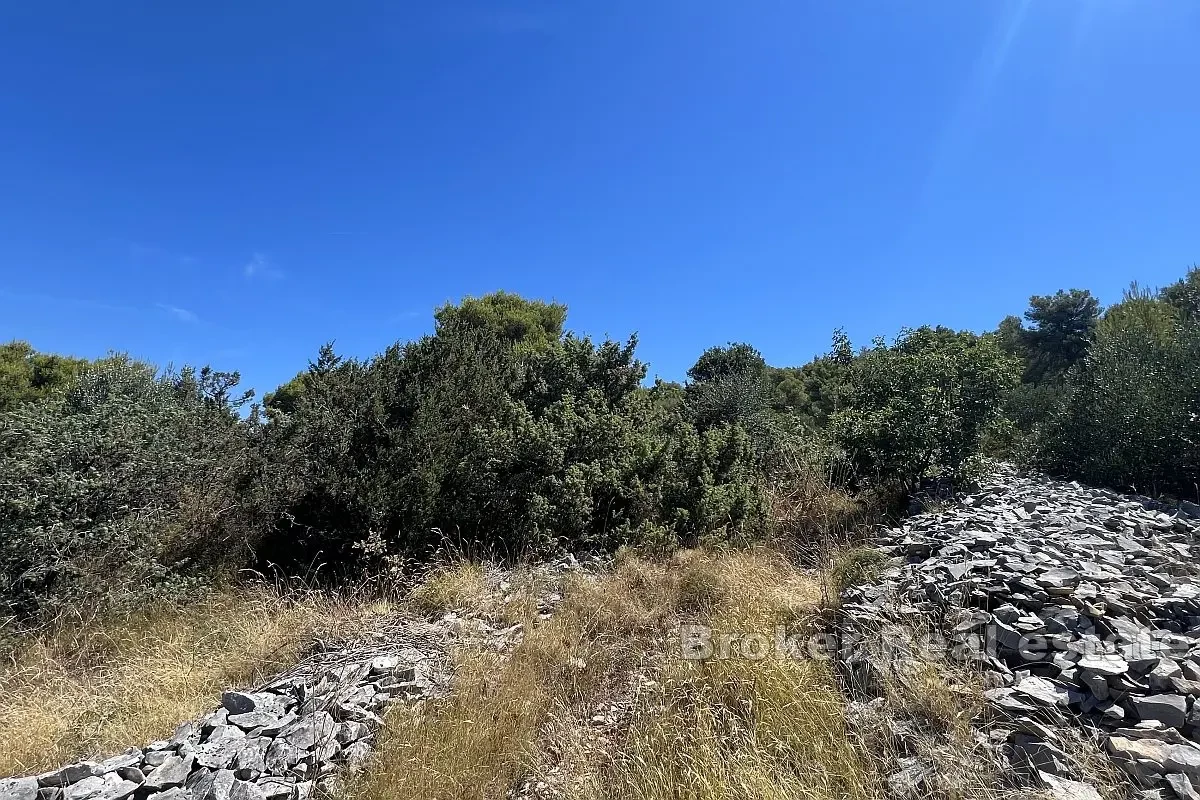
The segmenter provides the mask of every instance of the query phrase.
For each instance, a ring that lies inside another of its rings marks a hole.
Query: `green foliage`
[[[1014,315],[1010,315],[1001,321],[994,336],[1000,349],[1009,355],[1021,358],[1025,358],[1027,354],[1026,339],[1027,333],[1020,318]]]
[[[1163,288],[1160,293],[1161,299],[1176,310],[1182,318],[1194,321],[1200,320],[1200,267],[1193,266],[1181,280]]]
[[[857,547],[848,549],[841,549],[830,552],[824,571],[825,584],[830,594],[835,598],[849,588],[875,582],[884,571],[888,560],[879,550],[874,548]]]
[[[730,343],[730,345],[713,347],[706,350],[688,371],[688,378],[693,383],[702,383],[724,379],[761,376],[767,371],[767,365],[760,352],[747,343]]]
[[[299,403],[300,396],[305,387],[303,378],[305,374],[301,373],[281,385],[273,392],[265,393],[263,400],[263,404],[268,413],[294,413]]]
[[[933,472],[967,476],[983,452],[1024,452],[1038,466],[1094,482],[1196,495],[1200,467],[1200,274],[1196,269],[1158,294],[1133,288],[1101,317],[1096,299],[1080,289],[1031,299],[1025,320],[1010,316],[985,336],[939,328],[906,329],[890,345],[879,339],[857,354],[840,329],[828,354],[800,367],[772,367],[746,342],[708,349],[688,372],[688,382],[642,385],[648,369],[636,356],[637,340],[599,342],[565,331],[566,307],[500,292],[438,308],[433,333],[365,360],[341,357],[327,344],[306,369],[265,398],[266,419],[237,392],[238,373],[189,368],[167,375],[122,356],[88,362],[38,353],[21,341],[0,348],[0,613],[33,618],[85,597],[102,604],[136,603],[194,587],[237,567],[275,565],[357,577],[445,547],[510,555],[630,544],[659,551],[697,542],[740,541],[769,529],[798,537],[832,529]],[[838,583],[852,580],[874,565],[852,561],[839,568]]]
[[[66,386],[75,374],[87,364],[86,360],[36,352],[26,341],[14,341],[0,345],[0,412],[9,411],[25,403],[36,401],[47,397]]]
[[[1002,351],[993,338],[939,328],[904,330],[890,346],[879,340],[848,364],[846,406],[831,416],[831,432],[856,465],[859,474],[880,480],[910,482],[935,469],[955,471],[979,450],[984,436],[1000,418],[1005,399],[1016,383],[1017,363]]]
[[[25,618],[52,613],[60,605],[85,599],[96,605],[132,603],[188,586],[229,558],[236,564],[248,546],[246,504],[254,505],[253,459],[248,458],[249,425],[238,420],[228,394],[233,376],[208,370],[160,376],[150,367],[117,355],[83,368],[64,392],[0,415],[0,546],[0,614]]]
[[[1040,467],[1095,483],[1136,488],[1144,493],[1166,491],[1195,498],[1200,477],[1200,321],[1181,319],[1178,305],[1133,288],[1122,303],[1110,309],[1098,327],[1096,340],[1087,357],[1069,376],[1068,388],[1030,442],[1031,458]]]
[[[269,425],[268,446],[272,462],[281,464],[281,494],[286,510],[265,552],[270,559],[314,559],[349,565],[369,540],[372,554],[419,553],[447,542],[511,554],[557,547],[610,547],[665,528],[681,539],[751,525],[761,513],[748,438],[738,426],[716,423],[699,429],[687,418],[683,393],[674,385],[641,388],[646,369],[635,357],[636,340],[598,343],[562,331],[562,307],[497,294],[439,310],[435,334],[391,349],[368,363],[339,359],[328,346],[305,374],[294,410]]]
[[[562,336],[567,312],[566,305],[526,299],[518,295],[502,291],[498,291],[479,298],[469,297],[463,299],[458,305],[446,304],[436,312],[435,317],[439,330],[459,325],[489,333],[514,344],[535,348],[550,346]]]
[[[1038,383],[1060,376],[1085,357],[1092,341],[1099,316],[1099,302],[1088,290],[1072,289],[1068,291],[1061,290],[1050,296],[1032,296],[1024,318],[1033,326],[1024,330],[1022,340],[1028,362],[1025,377],[1028,382]]]
[[[765,416],[769,407],[768,389],[766,381],[767,366],[764,359],[756,349],[745,343],[731,343],[727,346],[708,348],[688,371],[689,382],[686,387],[685,394],[689,417],[702,429],[723,425],[738,425],[759,435],[766,424]]]

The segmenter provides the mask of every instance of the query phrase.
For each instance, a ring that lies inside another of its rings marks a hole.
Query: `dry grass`
[[[740,658],[735,647],[732,658],[694,662],[670,659],[657,689],[642,698],[628,736],[611,765],[599,772],[593,785],[593,796],[637,800],[729,798],[852,798],[873,796],[877,783],[868,761],[856,750],[845,729],[844,701],[826,662],[772,651],[764,659]],[[718,632],[762,634],[773,640],[776,626],[784,626],[788,634],[801,633],[818,607],[822,592],[819,578],[799,572],[778,554],[765,550],[711,555],[685,553],[680,564],[680,586],[693,597],[706,598],[702,620]],[[697,608],[697,602],[683,603],[683,609]]]
[[[399,798],[500,798],[527,779],[545,779],[570,796],[602,798],[867,797],[875,779],[844,731],[843,700],[825,663],[788,658],[691,662],[678,658],[672,627],[681,620],[706,621],[719,630],[772,632],[776,624],[799,626],[815,611],[822,592],[818,579],[800,573],[772,550],[721,553],[685,552],[662,564],[627,557],[608,575],[568,582],[561,607],[549,621],[529,626],[527,636],[507,661],[483,649],[460,652],[455,693],[445,701],[394,711],[373,763],[348,789],[349,800],[395,800]],[[590,722],[594,709],[617,699],[624,703],[624,722],[600,735]],[[643,688],[638,673],[654,679]]]
[[[845,733],[844,703],[829,672],[821,662],[776,658],[759,661],[730,660],[675,667],[670,670],[659,691],[645,701],[629,737],[612,766],[597,777],[594,796],[646,800],[665,798],[852,798],[873,796],[874,779],[868,765]]]
[[[568,580],[563,603],[551,619],[534,627],[536,611],[520,601],[536,588],[530,575],[515,581],[507,597],[529,613],[524,622],[532,630],[507,659],[485,648],[464,648],[457,655],[455,689],[453,696],[439,703],[400,709],[391,714],[374,763],[348,791],[355,800],[392,800],[396,798],[460,798],[503,797],[507,789],[521,778],[537,771],[542,758],[538,747],[543,728],[562,715],[576,716],[623,678],[644,652],[646,635],[659,630],[668,611],[664,593],[641,563],[630,563],[599,582],[584,578]],[[442,584],[461,586],[478,568],[463,564],[460,578],[446,572],[437,577]],[[418,591],[417,601],[428,608],[430,594]],[[485,604],[490,610],[505,613],[491,602]]]
[[[237,594],[218,594],[189,606],[111,619],[62,622],[26,638],[0,667],[0,775],[25,774],[49,769],[82,757],[102,757],[169,735],[178,723],[211,711],[221,691],[232,686],[250,684],[293,663],[315,635],[331,632],[361,612],[331,598],[312,594],[288,599],[268,590],[244,590]]]
[[[433,613],[477,610],[491,593],[485,569],[482,565],[470,562],[463,562],[434,568],[409,594],[409,602],[415,609]]]
[[[472,615],[507,624],[528,621],[537,614],[538,597],[545,589],[545,577],[540,573],[527,569],[506,572],[498,568],[468,561],[459,561],[440,565],[429,572],[427,576],[410,591],[406,599],[408,606],[415,611],[437,616],[449,613]]]

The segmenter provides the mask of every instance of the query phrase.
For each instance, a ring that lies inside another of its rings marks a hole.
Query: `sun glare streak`
[[[932,155],[931,164],[922,188],[920,204],[923,208],[970,140],[997,80],[1003,71],[1013,45],[1019,35],[1033,0],[1018,0],[1009,16],[994,31],[982,48],[973,65],[964,92],[938,138],[938,143]]]

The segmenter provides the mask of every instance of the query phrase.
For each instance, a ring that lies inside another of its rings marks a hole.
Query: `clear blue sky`
[[[261,392],[292,376],[330,338],[342,352],[366,356],[431,329],[431,309],[448,300],[501,288],[568,303],[570,327],[594,335],[639,333],[652,373],[679,379],[704,347],[730,340],[749,340],[775,364],[800,364],[826,348],[832,329],[842,324],[858,343],[908,324],[935,323],[980,330],[1024,309],[1028,295],[1080,285],[1113,302],[1130,279],[1161,286],[1200,258],[1200,4],[1192,0],[863,0],[519,2],[64,2],[5,2],[0,10],[0,339],[25,338],[41,349],[95,356],[113,347],[155,361],[236,367]]]

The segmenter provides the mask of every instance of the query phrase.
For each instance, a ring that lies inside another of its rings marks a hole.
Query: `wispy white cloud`
[[[198,316],[193,312],[187,309],[163,303],[157,303],[156,307],[165,312],[176,320],[186,323],[194,323],[198,321]]]
[[[275,265],[273,261],[261,252],[256,252],[244,266],[243,270],[244,276],[248,279],[277,279],[283,277],[283,271]]]

